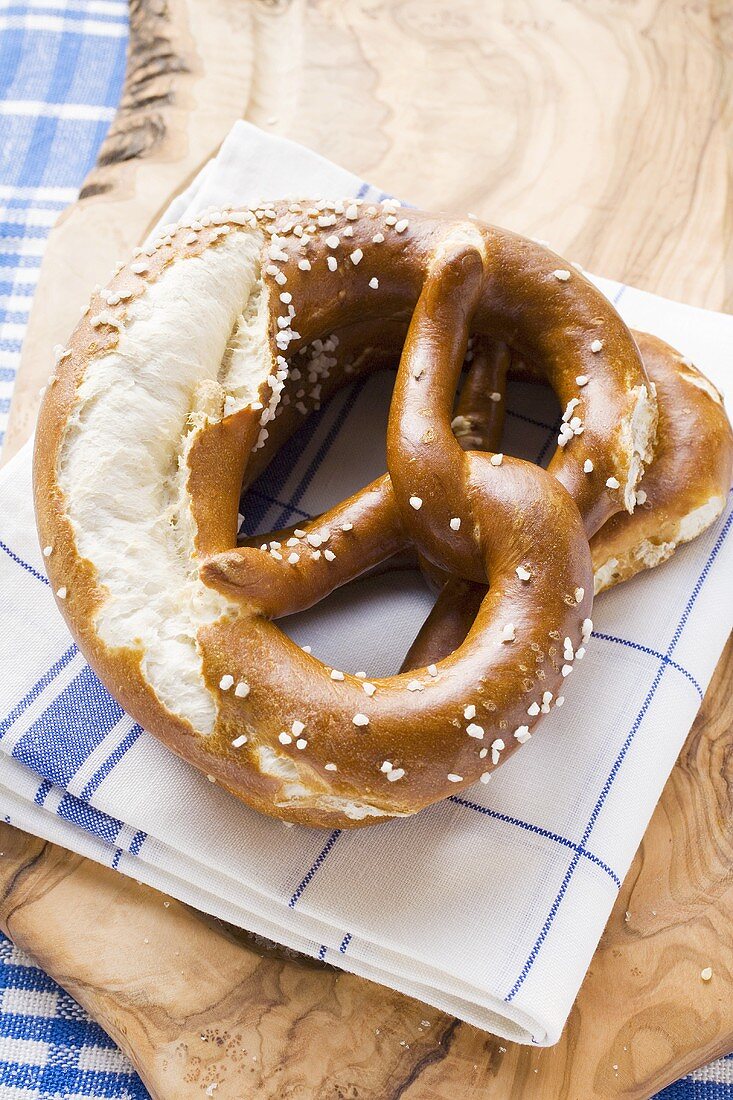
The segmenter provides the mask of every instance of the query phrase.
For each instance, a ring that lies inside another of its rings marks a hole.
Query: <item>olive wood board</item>
[[[139,240],[241,117],[309,145],[355,172],[421,205],[475,214],[541,238],[589,269],[700,305],[721,309],[731,305],[732,225],[728,203],[733,122],[733,26],[723,0],[704,5],[687,2],[588,0],[309,0],[141,0],[131,6],[131,38],[123,99],[93,172],[50,236],[28,331],[3,460],[30,435],[54,343],[65,340],[88,293]],[[733,1047],[733,857],[732,648],[729,644],[625,882],[561,1040],[552,1050],[505,1043],[397,993],[238,933],[117,873],[0,824],[0,925],[84,1006],[133,1060],[154,1100],[292,1098],[452,1100],[454,1096],[554,1100],[650,1097],[665,1084]]]

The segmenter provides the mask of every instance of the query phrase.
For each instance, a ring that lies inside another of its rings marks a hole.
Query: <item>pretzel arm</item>
[[[409,540],[404,530],[391,488],[389,476],[383,475],[359,492],[320,516],[298,527],[275,532],[264,543],[261,536],[247,544],[213,556],[202,567],[201,576],[206,584],[222,593],[254,606],[265,616],[274,619],[311,607],[335,589],[373,569],[408,546]]]
[[[473,358],[458,400],[452,429],[463,450],[498,451],[505,417],[507,375],[511,358],[508,346],[485,336],[475,340]],[[477,615],[482,600],[486,593],[486,586],[448,576],[434,605],[404,659],[402,672],[440,661],[457,648],[465,639]]]

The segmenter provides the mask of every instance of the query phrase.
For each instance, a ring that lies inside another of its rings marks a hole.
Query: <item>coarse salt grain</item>
[[[226,691],[230,689],[234,684],[234,678],[231,674],[226,674],[220,679],[219,686],[222,691]]]

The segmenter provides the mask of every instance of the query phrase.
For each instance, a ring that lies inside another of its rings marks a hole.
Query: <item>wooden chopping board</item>
[[[726,211],[733,105],[733,31],[726,0],[711,3],[599,0],[289,0],[146,0],[133,6],[130,59],[121,108],[78,202],[63,216],[50,239],[28,333],[4,459],[29,435],[54,343],[64,341],[89,291],[144,234],[175,192],[192,177],[239,116],[304,142],[363,176],[424,206],[468,211],[542,238],[587,268],[711,308],[730,306],[731,223]],[[454,1096],[556,1100],[649,1097],[664,1084],[733,1047],[733,969],[730,940],[733,899],[731,650],[729,646],[624,885],[560,1043],[549,1051],[506,1044],[396,993],[318,964],[273,951],[113,872],[0,825],[0,925],[84,1005],[131,1057],[155,1100],[278,1098],[453,1100]],[[708,964],[715,971],[711,983],[699,979]]]

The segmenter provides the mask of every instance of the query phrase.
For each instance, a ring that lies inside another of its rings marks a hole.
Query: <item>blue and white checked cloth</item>
[[[127,4],[118,0],[0,0],[0,447],[4,436],[21,345],[47,237],[59,212],[75,198],[80,184],[92,165],[117,105],[123,78],[127,32]]]
[[[605,725],[569,697],[560,723],[535,741],[547,749],[528,774],[510,775],[511,761],[487,790],[438,809],[412,823],[390,826],[358,837],[284,829],[247,812],[164,752],[121,713],[85,667],[52,609],[29,523],[22,459],[4,475],[0,489],[0,602],[4,641],[13,638],[13,652],[0,657],[10,676],[0,691],[0,806],[12,821],[267,934],[467,1015],[480,1011],[490,1026],[485,997],[498,978],[496,940],[509,945],[514,981],[494,993],[506,1030],[532,1024],[538,1041],[552,1041],[563,1021],[625,869],[709,677],[723,631],[709,631],[723,603],[730,618],[728,518],[707,538],[651,577],[601,599],[595,614],[598,638],[584,675],[622,723],[608,746]],[[110,1043],[45,976],[7,944],[0,958],[0,1098],[146,1096],[145,1091]],[[355,451],[339,429],[387,393],[379,381],[332,404],[249,496],[246,522],[255,530],[314,511],[352,481],[361,483],[382,467],[383,454]],[[344,631],[333,616],[301,616],[292,631],[312,643],[324,658],[348,666],[348,654],[368,654],[374,613],[390,623],[391,648],[358,661],[373,672],[394,660],[426,607],[422,591],[389,582],[379,592],[331,601],[349,624]],[[240,127],[204,181],[210,195],[235,172],[240,190],[357,190],[359,182],[300,150]],[[731,353],[731,323],[614,287],[627,318],[678,343],[710,372]],[[507,444],[536,458],[548,452],[552,412],[532,405],[531,391],[518,393]],[[730,1097],[730,1063],[723,1061],[666,1090],[668,1099]],[[576,745],[594,756],[589,773],[546,786]],[[176,806],[135,789],[150,768],[176,796]],[[523,750],[523,770],[529,769],[534,743]],[[242,838],[247,838],[251,859],[239,860]],[[90,0],[88,11],[121,7]],[[413,850],[408,865],[401,863],[403,841]]]

